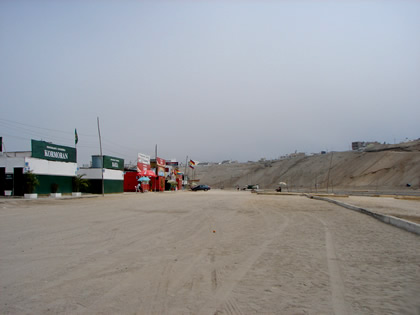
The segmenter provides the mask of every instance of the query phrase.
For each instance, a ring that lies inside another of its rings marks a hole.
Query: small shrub
[[[77,176],[73,178],[73,184],[75,192],[79,192],[82,190],[86,192],[89,186],[89,181],[86,179],[82,177],[86,175],[77,175]]]
[[[39,185],[39,181],[37,177],[32,171],[29,171],[24,174],[25,190],[26,193],[32,194],[37,186]]]

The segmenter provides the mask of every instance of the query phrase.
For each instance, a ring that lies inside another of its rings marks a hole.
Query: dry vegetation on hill
[[[420,140],[396,145],[378,145],[362,152],[349,151],[297,157],[280,160],[249,163],[238,163],[203,166],[199,165],[196,169],[195,177],[200,179],[200,183],[211,185],[215,188],[223,187],[227,189],[250,184],[258,184],[263,189],[273,189],[277,187],[279,182],[287,182],[289,189],[310,191],[331,189],[354,190],[379,190],[383,191],[406,190],[419,190],[420,178]],[[407,187],[408,183],[412,187]]]

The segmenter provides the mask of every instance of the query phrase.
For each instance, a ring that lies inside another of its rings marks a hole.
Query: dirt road
[[[367,216],[324,202],[296,196],[261,196],[247,192],[216,191],[192,192],[129,194],[72,200],[0,201],[0,314],[26,314],[65,313],[76,314],[306,314],[420,314],[420,237],[385,224]]]

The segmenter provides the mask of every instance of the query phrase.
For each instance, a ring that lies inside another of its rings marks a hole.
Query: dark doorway
[[[13,187],[13,192],[14,196],[23,196],[24,194],[24,181],[23,168],[14,168],[14,173],[13,182],[14,180]]]
[[[3,167],[4,168],[0,168],[0,196],[4,196],[4,192],[6,187],[6,176],[5,171],[7,170]]]

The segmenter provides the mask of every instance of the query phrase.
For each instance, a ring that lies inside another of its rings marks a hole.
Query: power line
[[[30,140],[30,139],[18,136],[16,136],[8,134],[2,133],[2,135],[13,138],[24,140]],[[4,139],[3,140],[4,142]]]
[[[73,131],[67,131],[55,129],[41,127],[29,124],[27,124],[11,120],[7,119],[0,118],[0,122],[2,121],[5,123],[9,123],[20,125],[27,127],[45,130],[50,131],[58,132],[66,134],[73,135]],[[96,137],[97,135],[88,134],[80,133],[80,135],[91,137]]]
[[[41,140],[56,141],[64,142],[66,144],[70,143],[73,144],[74,132],[66,131],[55,129],[40,127],[7,119],[0,118],[0,126],[19,132],[27,136],[19,136],[1,132],[4,135],[11,138],[30,141],[33,138],[40,138]],[[137,151],[135,148],[119,144],[109,140],[104,140],[105,143],[104,150],[113,154],[130,159],[137,159]],[[96,149],[97,143],[82,138],[81,140],[82,144],[78,146],[79,148]],[[97,135],[93,135],[81,133],[77,133],[84,137],[97,137]],[[122,150],[115,151],[109,148],[119,146]],[[57,136],[56,132],[63,134],[63,137]]]
[[[12,130],[16,130],[22,133],[32,135],[30,136],[35,136],[43,138],[50,138],[57,139],[63,141],[68,141],[69,139],[69,137],[66,138],[54,135],[53,135],[50,133],[40,132],[28,129],[23,127],[19,127],[11,125],[4,125],[3,121],[2,123],[1,121],[0,124],[1,124],[5,127]]]
[[[131,147],[119,144],[114,142],[110,140],[105,139],[105,140],[102,141],[113,145],[116,146],[118,146],[124,149],[134,150],[133,149],[133,147]]]
[[[10,120],[6,119],[4,119],[0,118],[0,120],[8,123],[12,123],[28,127],[34,128],[41,129],[49,131],[59,132],[64,133],[68,133],[70,132],[66,131],[54,129],[47,128],[35,126],[34,125],[26,124]]]

